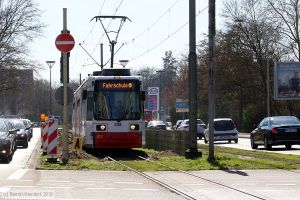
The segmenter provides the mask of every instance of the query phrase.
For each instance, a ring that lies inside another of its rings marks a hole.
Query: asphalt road
[[[253,150],[251,147],[250,143],[250,139],[246,137],[241,138],[240,136],[238,143],[237,144],[233,143],[235,142],[229,143],[225,141],[220,141],[213,143],[216,145],[214,146],[219,146],[228,147],[246,150]],[[284,145],[280,145],[278,146],[273,146],[271,150],[267,151],[268,150],[265,150],[263,146],[258,146],[258,150],[261,151],[265,151],[274,153],[289,154],[296,155],[300,155],[300,145],[294,145],[293,144],[292,149],[286,149]],[[205,144],[204,141],[205,140],[198,140],[198,143],[201,144]]]

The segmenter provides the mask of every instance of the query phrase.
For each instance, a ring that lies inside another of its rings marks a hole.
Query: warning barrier
[[[48,157],[47,160],[50,161],[54,161],[56,162],[58,157],[57,156],[57,151],[58,133],[58,129],[57,131],[58,125],[58,120],[56,119],[49,119],[48,124],[49,124],[48,133],[48,138],[47,153]]]
[[[47,122],[43,122],[41,125],[42,131],[41,130],[42,138],[42,142],[43,154],[47,154],[48,137],[48,124]]]

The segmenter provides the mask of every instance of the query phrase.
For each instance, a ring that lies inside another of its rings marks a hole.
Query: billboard
[[[300,63],[298,62],[277,62],[279,63],[275,63],[274,74],[274,98],[277,100],[295,100],[300,99]]]

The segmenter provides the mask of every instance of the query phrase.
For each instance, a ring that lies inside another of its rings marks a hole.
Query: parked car
[[[9,163],[12,158],[13,155],[15,150],[15,133],[13,130],[9,130],[9,127],[8,127],[3,119],[0,119],[0,158],[5,161],[3,162]]]
[[[173,130],[177,130],[180,125],[181,124],[183,120],[177,120],[176,123],[173,128],[175,129]]]
[[[173,130],[172,123],[173,122],[165,122],[166,128],[168,130]]]
[[[26,132],[27,132],[29,142],[31,140],[32,136],[32,125],[30,121],[31,120],[26,119],[22,119],[23,123],[25,127]]]
[[[162,121],[158,121],[152,120],[154,121],[149,121],[147,127],[147,128],[151,129],[155,129],[166,130],[166,126],[164,122]]]
[[[215,119],[214,120],[214,141],[228,141],[230,144],[232,140],[233,141],[236,143],[238,143],[238,136],[239,134],[235,124],[233,120],[229,118],[217,118]],[[209,139],[209,131],[210,125],[208,125],[208,127],[204,132],[204,142],[207,143],[208,143]]]
[[[22,147],[27,148],[28,146],[29,137],[24,124],[22,120],[18,119],[11,119],[11,124],[12,122],[13,127],[16,131],[17,135],[16,133],[16,141],[18,146],[24,146]]]
[[[202,139],[203,135],[204,135],[204,131],[206,127],[205,123],[200,119],[197,119],[197,137],[198,139]],[[189,131],[189,119],[187,119],[183,120],[180,124],[180,125],[177,130],[185,131]]]
[[[275,145],[284,145],[288,149],[297,144],[300,145],[300,121],[297,117],[291,116],[274,116],[272,117],[268,117],[264,118],[254,130],[250,133],[250,137],[251,145],[252,149],[257,149],[259,145],[264,145],[265,149],[271,149]]]

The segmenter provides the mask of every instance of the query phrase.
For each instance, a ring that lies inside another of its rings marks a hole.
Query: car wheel
[[[206,145],[208,142],[208,141],[204,136],[204,141]]]
[[[264,146],[266,150],[268,150],[272,149],[272,145],[268,144],[267,137],[265,137],[264,140]]]
[[[254,143],[254,138],[252,137],[250,138],[251,144],[251,148],[253,149],[257,149],[258,147],[258,145]]]
[[[231,140],[228,140],[228,143],[231,143]]]
[[[287,144],[285,145],[286,149],[291,149],[292,145],[291,144]]]
[[[237,139],[233,142],[238,143],[238,139]]]

